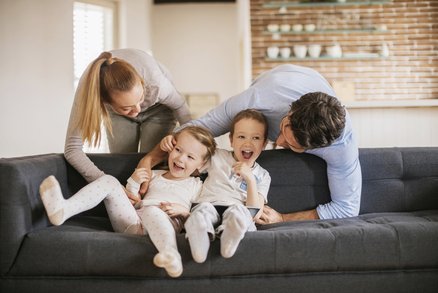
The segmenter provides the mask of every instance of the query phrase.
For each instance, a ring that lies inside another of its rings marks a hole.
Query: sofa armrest
[[[66,162],[62,154],[48,154],[28,157],[0,159],[0,237],[1,241],[0,248],[0,272],[2,276],[7,273],[12,265],[22,242],[26,234],[35,229],[50,226],[44,210],[39,194],[39,187],[44,178],[50,175],[54,175],[59,181],[64,194],[68,192]]]

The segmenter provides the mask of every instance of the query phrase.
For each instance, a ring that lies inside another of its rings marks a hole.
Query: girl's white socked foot
[[[174,278],[178,277],[182,274],[183,270],[182,264],[181,257],[179,253],[173,249],[169,249],[167,250],[156,254],[153,260],[154,264],[158,267],[164,268],[167,272],[169,276]]]
[[[63,214],[64,216],[63,205],[65,200],[64,200],[60,186],[58,182],[54,176],[49,176],[42,182],[39,189],[40,191],[40,195],[50,221],[54,225],[61,225],[64,221]]]

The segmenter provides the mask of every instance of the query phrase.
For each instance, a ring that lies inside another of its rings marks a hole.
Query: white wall
[[[72,16],[73,0],[0,0],[0,88],[0,157],[8,157],[63,152],[65,134],[74,93],[73,88]],[[237,4],[189,4],[152,6],[152,0],[119,0],[122,15],[119,34],[122,47],[133,47],[145,50],[153,49],[154,55],[171,70],[178,88],[183,92],[217,92],[222,100],[239,92],[246,87],[249,81],[247,77],[249,56],[243,53],[249,38],[244,10],[248,0],[238,0]],[[419,146],[438,145],[436,126],[438,107],[431,108],[366,110],[362,109],[350,110],[354,125],[358,132],[360,146]]]
[[[73,83],[73,0],[0,0],[0,55],[2,59],[0,67],[0,157],[10,157],[48,153],[63,153],[65,135],[74,94]],[[121,46],[150,50],[150,4],[152,0],[120,0],[121,19],[120,26]]]
[[[119,48],[137,48],[148,52],[151,51],[151,7],[153,0],[117,0],[119,4],[120,23],[119,26]]]
[[[348,110],[351,116],[354,130],[358,137],[359,147],[399,147],[404,146],[408,147],[423,146],[438,146],[438,132],[436,128],[438,124],[438,106],[433,107],[404,107],[382,108],[353,108]]]
[[[239,58],[237,5],[233,3],[219,3],[217,4],[179,4],[153,5],[152,12],[152,47],[154,56],[168,68],[172,75],[176,86],[181,93],[217,93],[222,101],[239,92],[242,86],[242,77]]]
[[[0,157],[16,156],[45,153],[62,151],[69,112],[72,100],[73,84],[72,23],[72,1],[44,0],[37,1],[29,0],[0,0],[0,55],[2,59],[0,75]]]

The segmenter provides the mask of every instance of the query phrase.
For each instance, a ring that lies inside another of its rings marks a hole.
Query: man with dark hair
[[[334,90],[323,76],[311,68],[287,64],[276,67],[262,74],[254,80],[250,87],[241,93],[226,100],[199,119],[191,121],[187,124],[202,126],[210,130],[214,136],[219,136],[228,132],[233,118],[237,113],[244,109],[253,108],[263,113],[269,122],[268,139],[278,146],[290,149],[295,152],[303,152],[315,155],[324,159],[327,164],[327,174],[331,198],[331,202],[318,206],[314,209],[286,214],[281,214],[266,205],[258,223],[263,224],[296,220],[342,218],[355,216],[359,213],[361,193],[362,178],[357,145],[352,129],[350,118],[348,113],[335,96]],[[150,168],[160,161],[163,155],[160,151],[158,146],[141,160],[140,166]]]
[[[304,95],[299,99],[292,103],[290,111],[282,121],[287,123],[283,125],[290,125],[297,142],[305,149],[310,149],[328,146],[336,139],[340,136],[345,126],[345,117],[346,113],[345,109],[337,99],[325,93],[318,92],[314,93],[309,93]]]

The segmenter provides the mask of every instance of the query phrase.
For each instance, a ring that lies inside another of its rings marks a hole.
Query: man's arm
[[[345,137],[345,142],[338,145],[333,145],[327,148],[308,151],[308,153],[318,156],[325,160],[327,164],[327,176],[331,199],[329,203],[320,205],[315,209],[285,214],[281,214],[269,207],[265,206],[262,217],[263,221],[258,224],[264,224],[288,221],[316,219],[327,219],[353,217],[358,215],[360,207],[362,179],[361,168],[359,160],[358,151],[354,138],[350,136]]]
[[[267,205],[263,207],[263,212],[259,219],[255,222],[262,225],[267,224],[271,224],[275,223],[292,221],[309,220],[319,219],[318,213],[317,213],[316,209],[309,210],[282,214],[278,212]]]

